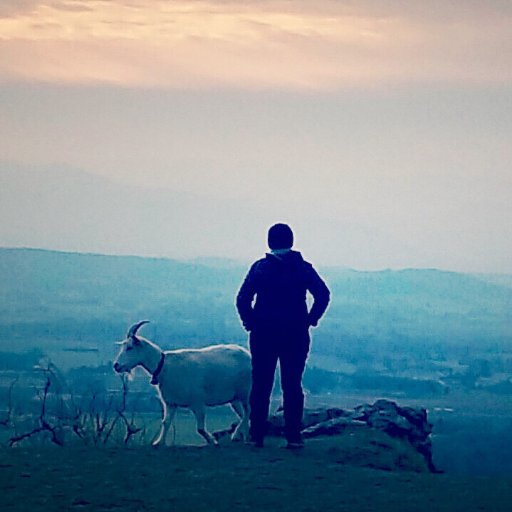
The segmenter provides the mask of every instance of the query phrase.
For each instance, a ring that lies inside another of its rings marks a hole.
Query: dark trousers
[[[270,398],[274,382],[275,371],[279,360],[285,424],[285,435],[289,442],[297,441],[300,437],[304,405],[304,397],[302,387],[302,378],[309,348],[309,333],[307,329],[261,328],[255,328],[250,334],[250,346],[252,358],[252,386],[250,398],[251,411],[250,416],[250,428],[251,436],[255,439],[262,439],[267,433]]]

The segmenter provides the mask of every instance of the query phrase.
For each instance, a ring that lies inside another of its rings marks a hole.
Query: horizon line
[[[210,268],[214,267],[198,260],[214,260],[228,262],[235,266],[248,266],[252,261],[248,261],[216,255],[200,255],[188,258],[179,258],[166,255],[147,255],[128,253],[110,253],[90,251],[81,251],[29,246],[8,246],[0,245],[0,251],[25,251],[42,252],[75,255],[93,256],[119,258],[134,258],[152,260],[165,260],[183,264],[192,264]],[[447,273],[476,276],[480,275],[495,276],[512,276],[512,273],[504,272],[470,272],[437,267],[398,267],[394,268],[390,267],[385,267],[377,269],[364,269],[345,266],[341,264],[337,265],[324,265],[318,264],[317,267],[326,270],[340,270],[352,272],[367,273],[395,272],[412,271],[436,271],[442,273]]]

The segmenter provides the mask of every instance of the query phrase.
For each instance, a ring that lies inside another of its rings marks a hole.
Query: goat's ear
[[[121,345],[125,344],[125,343],[124,339],[123,341],[117,341],[113,343],[116,345]]]

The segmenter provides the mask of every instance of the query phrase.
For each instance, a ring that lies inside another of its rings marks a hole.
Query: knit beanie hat
[[[287,224],[279,223],[274,225],[269,229],[268,234],[268,245],[271,250],[290,249],[293,245],[294,240],[293,235],[291,228]]]

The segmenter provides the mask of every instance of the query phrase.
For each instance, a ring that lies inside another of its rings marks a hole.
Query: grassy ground
[[[420,512],[425,511],[512,511],[512,478],[496,479],[427,474],[421,460],[406,446],[392,440],[383,434],[353,431],[336,438],[310,440],[304,450],[298,453],[283,449],[276,440],[261,450],[238,444],[230,444],[219,447],[168,447],[156,450],[149,447],[97,449],[85,447],[60,448],[14,448],[0,452],[0,510],[53,511],[78,510],[89,511],[201,511],[276,510],[285,512],[349,510],[353,512],[366,511]]]

